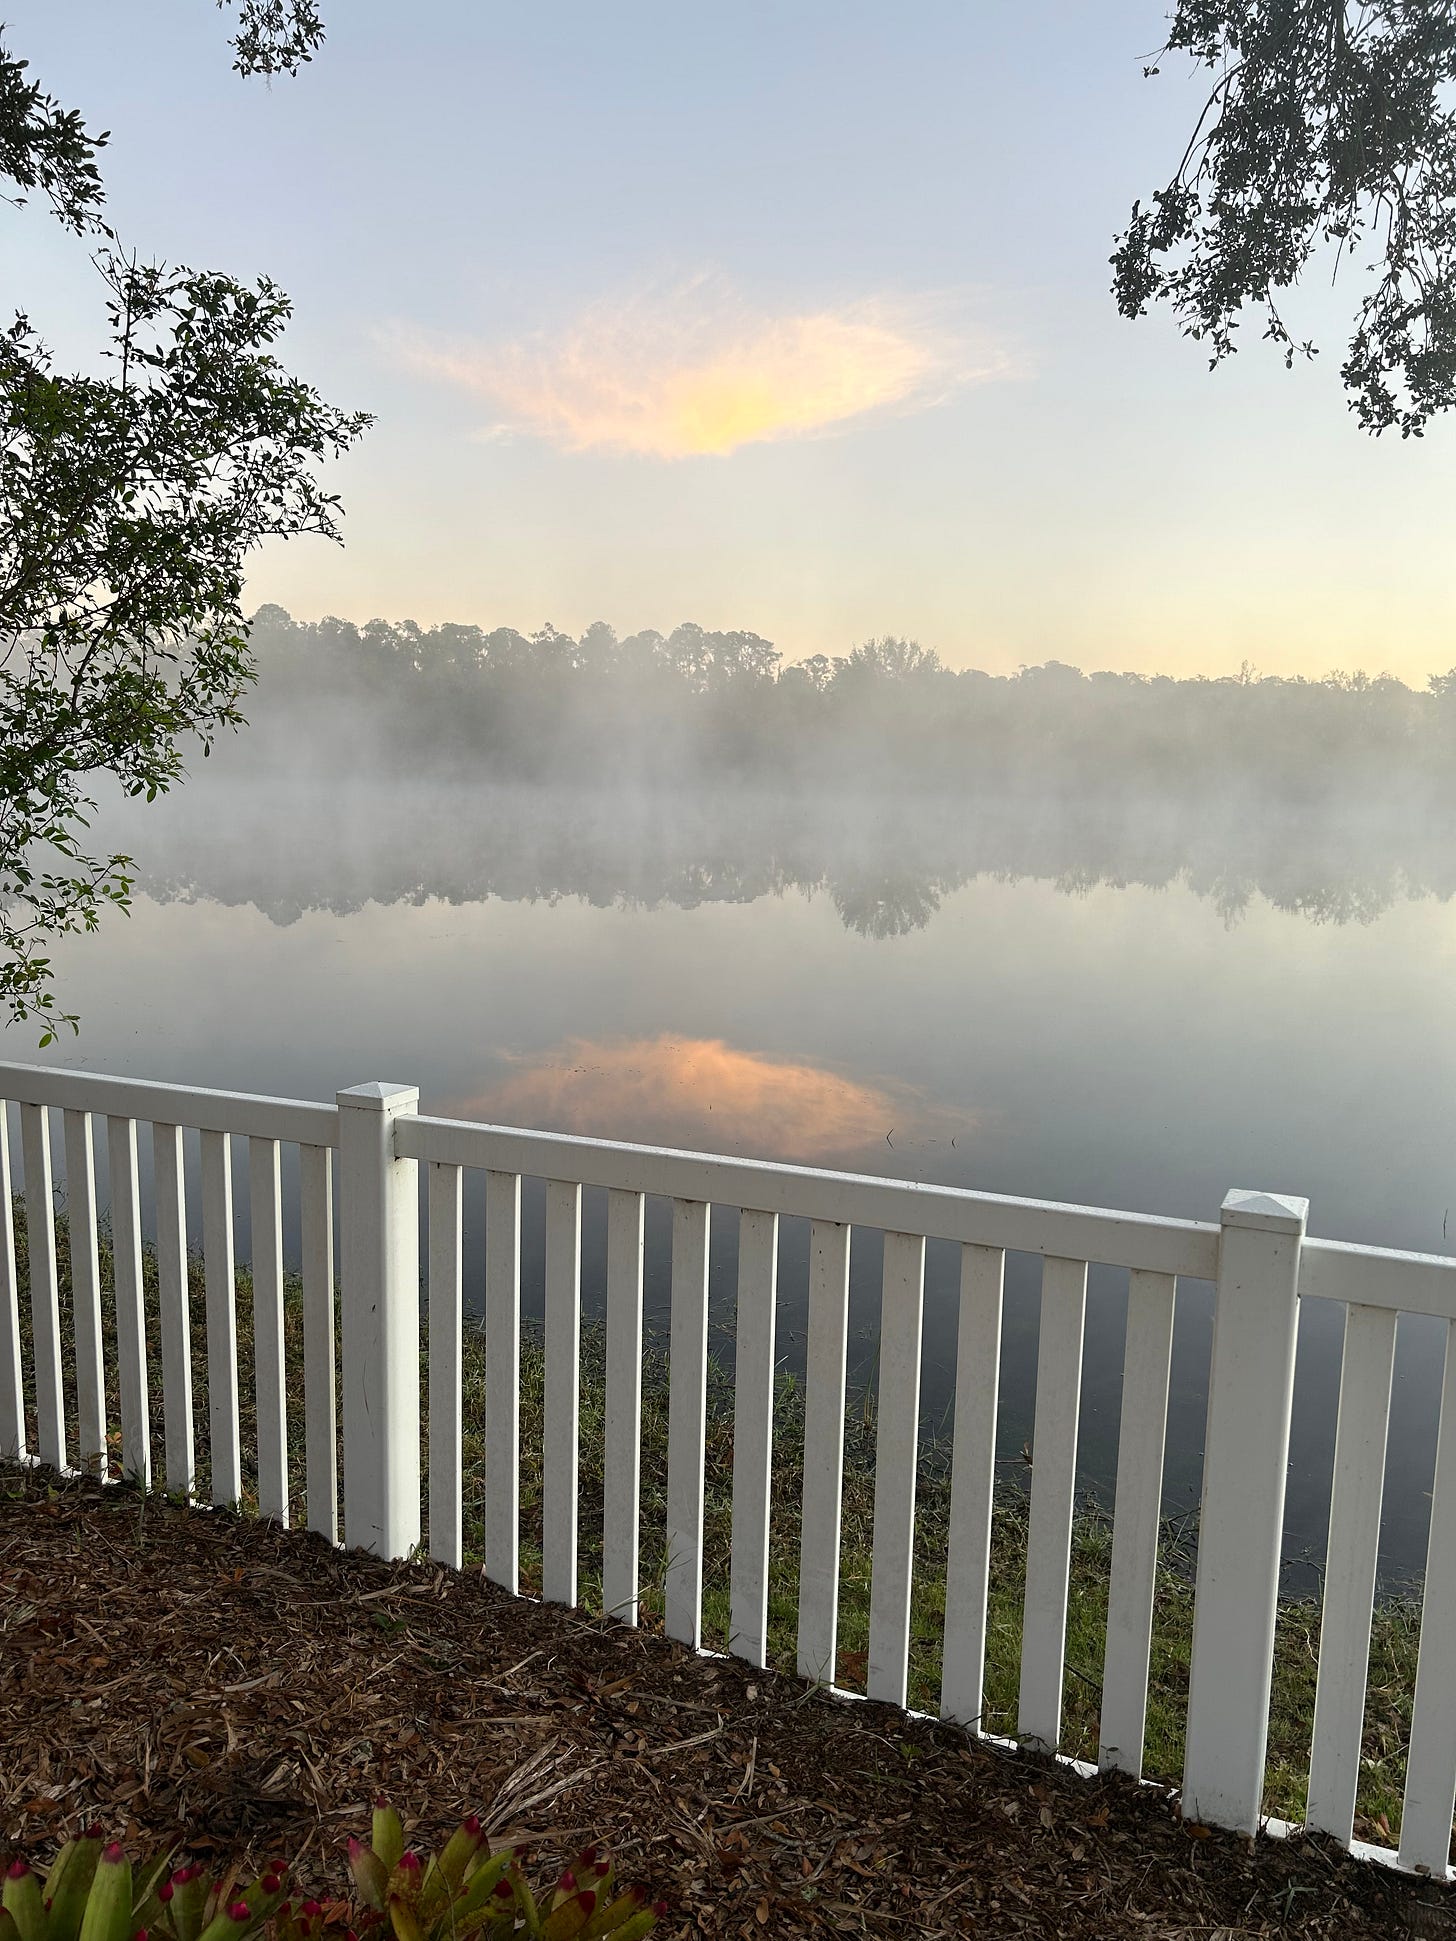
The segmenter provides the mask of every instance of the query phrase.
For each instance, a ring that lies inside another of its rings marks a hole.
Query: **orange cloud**
[[[671,293],[593,306],[568,332],[501,347],[442,347],[406,337],[396,341],[407,361],[487,400],[500,414],[491,431],[539,436],[570,451],[611,450],[668,459],[697,455],[725,455],[748,444],[805,437],[877,411],[923,407],[958,383],[1005,374],[1007,361],[998,355],[969,360],[933,320],[927,306],[880,300],[778,317],[750,312],[710,279],[699,279]]]
[[[901,1086],[860,1082],[820,1067],[733,1048],[722,1041],[663,1037],[598,1043],[574,1037],[538,1056],[512,1059],[513,1070],[499,1085],[449,1108],[452,1115],[608,1138],[795,1160],[823,1161],[881,1144],[893,1130],[895,1149],[923,1145],[969,1127]]]

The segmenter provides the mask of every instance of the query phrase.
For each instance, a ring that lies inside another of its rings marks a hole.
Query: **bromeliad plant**
[[[477,1818],[467,1818],[438,1854],[425,1862],[404,1847],[403,1827],[397,1812],[382,1800],[375,1806],[370,1845],[351,1839],[348,1861],[359,1897],[378,1921],[388,1921],[394,1941],[496,1941],[496,1937],[524,1934],[545,1941],[634,1941],[650,1932],[666,1909],[664,1902],[647,1906],[644,1889],[616,1890],[613,1864],[591,1846],[538,1899],[527,1882],[513,1848],[493,1852]],[[280,1921],[280,1941],[318,1941],[315,1933],[292,1932]]]
[[[88,1833],[63,1845],[43,1880],[21,1859],[11,1864],[0,1887],[0,1941],[255,1941],[331,1941],[501,1941],[520,1934],[541,1941],[639,1941],[667,1910],[661,1901],[648,1906],[644,1889],[616,1889],[613,1864],[591,1847],[538,1898],[524,1877],[517,1848],[493,1850],[476,1817],[467,1818],[439,1853],[425,1861],[406,1848],[399,1814],[381,1799],[374,1809],[370,1843],[349,1841],[349,1866],[361,1906],[285,1899],[285,1867],[277,1864],[239,1891],[236,1872],[215,1883],[195,1864],[173,1869],[169,1852],[134,1870],[121,1845]]]
[[[248,1941],[284,1904],[284,1867],[271,1868],[245,1889],[236,1891],[236,1874],[214,1884],[197,1865],[171,1869],[171,1854],[164,1854],[135,1871],[119,1842],[107,1844],[90,1832],[63,1845],[43,1881],[22,1859],[12,1862],[0,1887],[0,1941]]]

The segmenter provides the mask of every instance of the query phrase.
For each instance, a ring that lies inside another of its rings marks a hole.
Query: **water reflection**
[[[932,1103],[913,1088],[890,1080],[868,1082],[816,1065],[734,1047],[721,1040],[664,1036],[613,1041],[572,1038],[538,1053],[506,1055],[507,1075],[485,1089],[445,1101],[446,1115],[650,1144],[691,1148],[707,1143],[714,1150],[820,1164],[841,1161],[884,1140],[891,1151],[944,1142],[953,1146],[973,1128],[973,1118]]]
[[[1103,886],[1190,890],[1236,926],[1256,899],[1315,925],[1367,924],[1403,901],[1456,896],[1456,824],[1448,816],[1383,814],[1366,803],[1338,812],[1223,801],[930,798],[778,795],[764,791],[659,794],[412,783],[312,785],[300,779],[262,777],[256,786],[207,771],[156,805],[110,804],[99,819],[96,840],[136,856],[142,889],[153,897],[253,905],[278,924],[294,922],[306,909],[348,914],[370,903],[549,901],[572,895],[597,906],[691,908],[800,893],[827,896],[848,931],[877,940],[906,937],[931,925],[948,896],[978,879],[1045,881],[1072,898]]]

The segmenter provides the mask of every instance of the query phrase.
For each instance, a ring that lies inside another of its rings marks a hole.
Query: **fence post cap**
[[[420,1094],[418,1087],[375,1080],[339,1091],[336,1096],[339,1107],[351,1107],[383,1112],[395,1112],[409,1109],[418,1103]]]
[[[1305,1197],[1274,1194],[1245,1189],[1233,1189],[1227,1195],[1221,1207],[1221,1224],[1277,1233],[1303,1233],[1307,1222],[1309,1202]]]

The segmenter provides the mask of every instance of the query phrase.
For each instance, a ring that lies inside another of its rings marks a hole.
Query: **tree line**
[[[1241,791],[1287,807],[1355,797],[1393,803],[1456,795],[1456,667],[1415,690],[1393,676],[1335,672],[1321,679],[1242,673],[1219,678],[1083,671],[1054,659],[1007,674],[947,667],[935,650],[890,637],[864,642],[845,655],[788,662],[772,642],[748,631],[712,631],[691,623],[619,637],[601,621],[577,637],[548,625],[533,635],[454,624],[303,622],[266,605],[251,624],[259,683],[241,702],[250,726],[219,751],[225,768],[346,768],[377,758],[388,775],[471,777],[492,782],[653,787],[759,786],[931,793],[1031,792],[1042,798],[1142,794],[1186,800]]]

